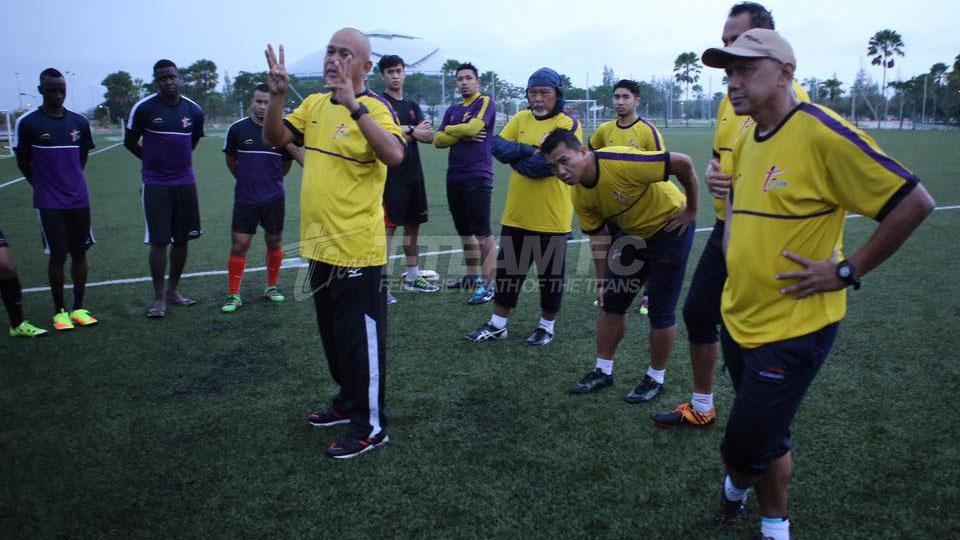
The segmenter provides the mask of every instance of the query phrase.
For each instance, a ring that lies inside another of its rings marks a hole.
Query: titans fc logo
[[[342,123],[336,128],[333,138],[335,140],[340,137],[349,137],[350,135],[347,129],[346,124]]]
[[[775,165],[774,165],[765,173],[763,185],[763,190],[765,193],[775,188],[787,187],[788,183],[784,180],[779,180],[777,177],[786,171],[777,169]]]
[[[188,117],[184,117],[180,119],[183,128],[188,128],[192,126],[192,120]]]
[[[80,131],[75,129],[69,133],[72,142],[77,142],[80,138]]]

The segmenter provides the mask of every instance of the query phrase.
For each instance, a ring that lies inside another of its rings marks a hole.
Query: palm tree
[[[446,102],[446,80],[455,78],[456,68],[462,63],[458,60],[454,59],[447,59],[441,67],[441,73],[442,77],[441,82],[441,97],[442,101]]]
[[[883,77],[881,86],[881,90],[884,103],[883,117],[885,118],[887,114],[887,104],[885,96],[886,86],[886,70],[894,65],[894,55],[904,56],[903,47],[905,46],[899,33],[890,29],[886,29],[878,32],[868,41],[868,55],[872,57],[870,62],[874,65],[880,65],[883,69]],[[882,118],[878,118],[878,129]]]
[[[699,75],[702,68],[699,62],[699,58],[697,54],[693,52],[682,53],[676,58],[674,70],[675,76],[675,80],[685,86],[685,100],[689,99],[690,86],[699,81]],[[683,101],[681,104],[681,113],[684,117],[683,108]]]
[[[832,107],[837,98],[843,95],[844,91],[842,88],[842,82],[836,78],[835,72],[832,78],[821,81],[821,87]]]

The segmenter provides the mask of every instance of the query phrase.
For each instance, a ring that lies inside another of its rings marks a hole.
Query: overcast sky
[[[100,83],[106,74],[122,69],[148,80],[153,62],[166,56],[183,67],[202,57],[214,60],[222,74],[266,69],[262,51],[267,42],[285,43],[289,64],[324,46],[332,32],[345,25],[367,30],[382,28],[418,36],[441,47],[444,57],[473,61],[481,71],[492,69],[514,84],[524,84],[531,71],[546,65],[570,76],[576,86],[598,84],[605,63],[620,77],[632,76],[643,80],[670,75],[676,55],[717,45],[731,1],[697,0],[596,2],[592,1],[495,0],[467,3],[456,1],[330,1],[170,0],[150,3],[133,0],[50,0],[38,3],[16,1],[2,8],[8,53],[0,55],[0,109],[18,106],[18,91],[36,95],[37,75],[47,66],[68,72],[68,107],[82,111],[103,99]],[[793,44],[798,61],[797,78],[838,76],[847,85],[862,65],[879,81],[879,69],[870,65],[865,52],[870,36],[888,27],[902,34],[906,54],[887,77],[893,79],[926,72],[937,61],[950,65],[960,52],[960,3],[956,0],[867,1],[769,0],[764,4],[773,11],[778,30]],[[720,71],[704,68],[702,85],[722,92]],[[25,103],[36,98],[21,96]]]

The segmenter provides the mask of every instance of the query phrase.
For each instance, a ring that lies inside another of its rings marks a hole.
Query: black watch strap
[[[369,113],[369,111],[366,106],[361,103],[358,106],[358,108],[350,113],[351,118],[356,121],[362,116]]]
[[[836,274],[838,278],[849,286],[853,286],[854,290],[858,290],[861,285],[861,280],[856,277],[856,270],[849,260],[845,260],[838,263],[836,270]]]

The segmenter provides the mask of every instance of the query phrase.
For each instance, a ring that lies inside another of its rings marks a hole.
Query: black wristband
[[[861,281],[855,275],[856,270],[849,260],[839,262],[836,268],[836,274],[838,278],[848,286],[853,286],[854,290],[858,290],[861,285]]]
[[[369,113],[369,111],[363,103],[359,104],[357,109],[351,112],[350,115],[353,120],[358,121],[360,117],[364,115]]]

